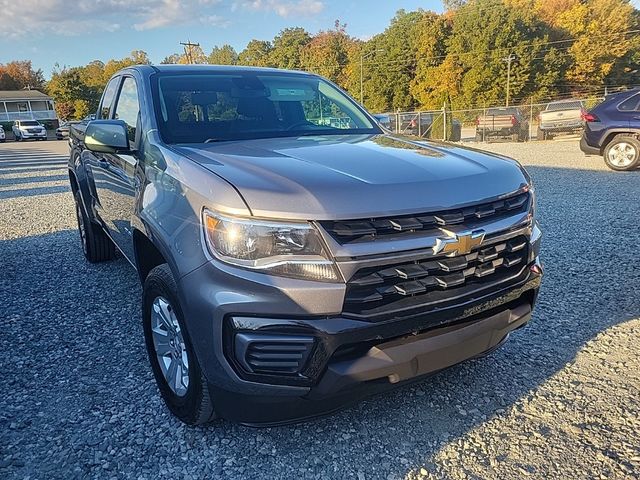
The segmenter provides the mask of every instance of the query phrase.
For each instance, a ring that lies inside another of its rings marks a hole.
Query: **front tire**
[[[160,392],[169,410],[184,423],[191,425],[203,424],[213,420],[216,416],[208,384],[202,372],[192,346],[184,321],[184,317],[179,301],[177,284],[167,264],[163,264],[151,269],[144,283],[143,296],[143,325],[147,350],[152,369]]]
[[[74,194],[76,209],[76,214],[83,253],[86,259],[92,263],[96,263],[113,259],[115,256],[115,246],[111,240],[98,224],[97,225],[88,218],[79,191]]]
[[[630,136],[618,135],[607,145],[603,153],[605,162],[609,168],[618,171],[628,171],[636,169],[640,164],[640,142],[637,138]]]

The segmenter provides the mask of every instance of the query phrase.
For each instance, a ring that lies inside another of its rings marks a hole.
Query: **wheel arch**
[[[167,263],[170,269],[175,273],[173,266],[170,261],[170,257],[163,253],[163,248],[158,246],[143,232],[140,229],[134,228],[133,233],[134,253],[137,272],[141,283],[144,284],[145,280],[152,269],[161,264]]]
[[[631,128],[627,129],[613,129],[608,131],[605,135],[601,143],[600,148],[600,155],[603,155],[605,150],[607,146],[615,137],[619,135],[624,136],[632,136],[636,138],[640,139],[640,129],[634,129]]]

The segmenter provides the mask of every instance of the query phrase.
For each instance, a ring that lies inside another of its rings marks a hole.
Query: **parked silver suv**
[[[436,372],[469,358],[487,354],[530,319],[542,276],[538,255],[541,234],[535,218],[535,195],[529,176],[514,160],[448,144],[421,142],[384,133],[367,112],[333,84],[315,75],[271,69],[203,66],[137,66],[120,71],[107,84],[96,120],[72,125],[69,171],[84,254],[90,262],[114,258],[116,247],[136,268],[143,286],[142,317],[150,361],[159,389],[171,411],[188,424],[204,423],[218,416],[246,423],[276,424],[327,413],[363,396]]]

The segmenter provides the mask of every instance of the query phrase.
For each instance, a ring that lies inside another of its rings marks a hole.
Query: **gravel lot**
[[[289,427],[253,429],[220,421],[205,428],[186,428],[167,413],[157,392],[144,350],[139,308],[140,289],[134,272],[123,259],[92,266],[82,258],[65,168],[66,142],[0,144],[0,303],[6,308],[0,324],[0,364],[4,373],[0,395],[0,478],[327,478],[382,479],[421,478],[640,478],[640,312],[638,247],[640,243],[640,173],[618,173],[607,170],[601,158],[584,158],[574,140],[525,144],[488,144],[480,147],[513,156],[526,164],[536,184],[541,222],[546,235],[543,248],[546,277],[533,321],[491,357],[462,364],[416,385],[375,397],[325,419]]]

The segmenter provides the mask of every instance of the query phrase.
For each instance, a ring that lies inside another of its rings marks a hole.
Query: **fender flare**
[[[636,137],[640,137],[640,128],[629,127],[631,128],[615,128],[606,130],[604,134],[602,135],[600,143],[600,154],[602,155],[606,147],[611,141],[614,137],[620,134],[626,134],[635,135]]]
[[[87,217],[93,222],[97,222],[93,213],[90,203],[92,197],[89,185],[88,177],[84,166],[81,160],[81,151],[76,148],[71,150],[70,155],[68,168],[70,177],[74,179],[80,195],[82,206]]]

